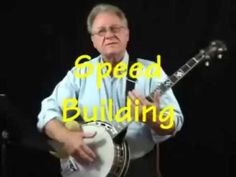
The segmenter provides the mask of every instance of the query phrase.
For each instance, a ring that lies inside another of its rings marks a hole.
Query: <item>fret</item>
[[[189,67],[190,68],[192,67],[188,65],[188,61],[185,65]]]
[[[185,73],[192,68],[190,67],[186,64],[185,65],[181,67],[181,70]]]
[[[197,63],[198,63],[198,59],[194,57],[191,59],[193,60]],[[200,58],[199,57],[199,59],[200,59]]]
[[[178,78],[174,75],[173,75],[168,78],[174,83],[178,81]]]
[[[192,67],[197,63],[197,59],[196,61],[193,59],[192,59],[188,61],[187,64],[188,66]]]

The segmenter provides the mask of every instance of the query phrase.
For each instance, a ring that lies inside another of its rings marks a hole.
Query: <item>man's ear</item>
[[[94,42],[94,38],[91,34],[90,38],[93,44],[94,48],[96,48],[95,41]]]

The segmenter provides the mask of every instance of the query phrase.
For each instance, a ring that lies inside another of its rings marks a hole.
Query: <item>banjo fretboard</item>
[[[227,49],[225,44],[221,41],[212,41],[209,46],[205,49],[200,50],[200,52],[196,55],[190,59],[182,66],[175,72],[162,83],[153,90],[146,98],[150,101],[152,101],[154,97],[155,92],[158,91],[160,92],[160,96],[164,94],[167,90],[171,88],[180,81],[183,77],[200,63],[204,60],[209,60],[215,56],[216,55],[221,56],[221,53],[226,51]],[[118,132],[118,133],[116,136],[119,134],[128,127],[128,126],[132,121],[130,122],[124,122],[120,123],[115,126]]]

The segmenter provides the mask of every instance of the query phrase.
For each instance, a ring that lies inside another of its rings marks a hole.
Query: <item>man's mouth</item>
[[[110,42],[106,44],[106,46],[113,45],[115,45],[119,43],[117,42]]]

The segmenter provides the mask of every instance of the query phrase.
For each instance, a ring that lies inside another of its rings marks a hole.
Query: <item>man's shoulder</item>
[[[154,64],[155,62],[151,60],[147,59],[139,58],[137,58],[137,62],[143,63],[141,64],[145,67],[147,67],[151,64]]]
[[[88,61],[86,62],[95,63],[99,63],[100,59],[100,56],[96,56],[98,57],[95,57]]]
[[[88,63],[89,63],[93,65],[99,63],[100,56],[98,56],[90,59],[84,58],[79,62],[76,62],[75,60],[75,65],[70,69],[73,71],[77,69],[78,69],[77,65],[85,63],[83,64]],[[85,68],[87,67],[82,67]]]
[[[96,56],[96,57],[89,59],[87,59],[82,62],[79,63],[89,63],[94,64],[99,63],[100,57],[101,56]]]

